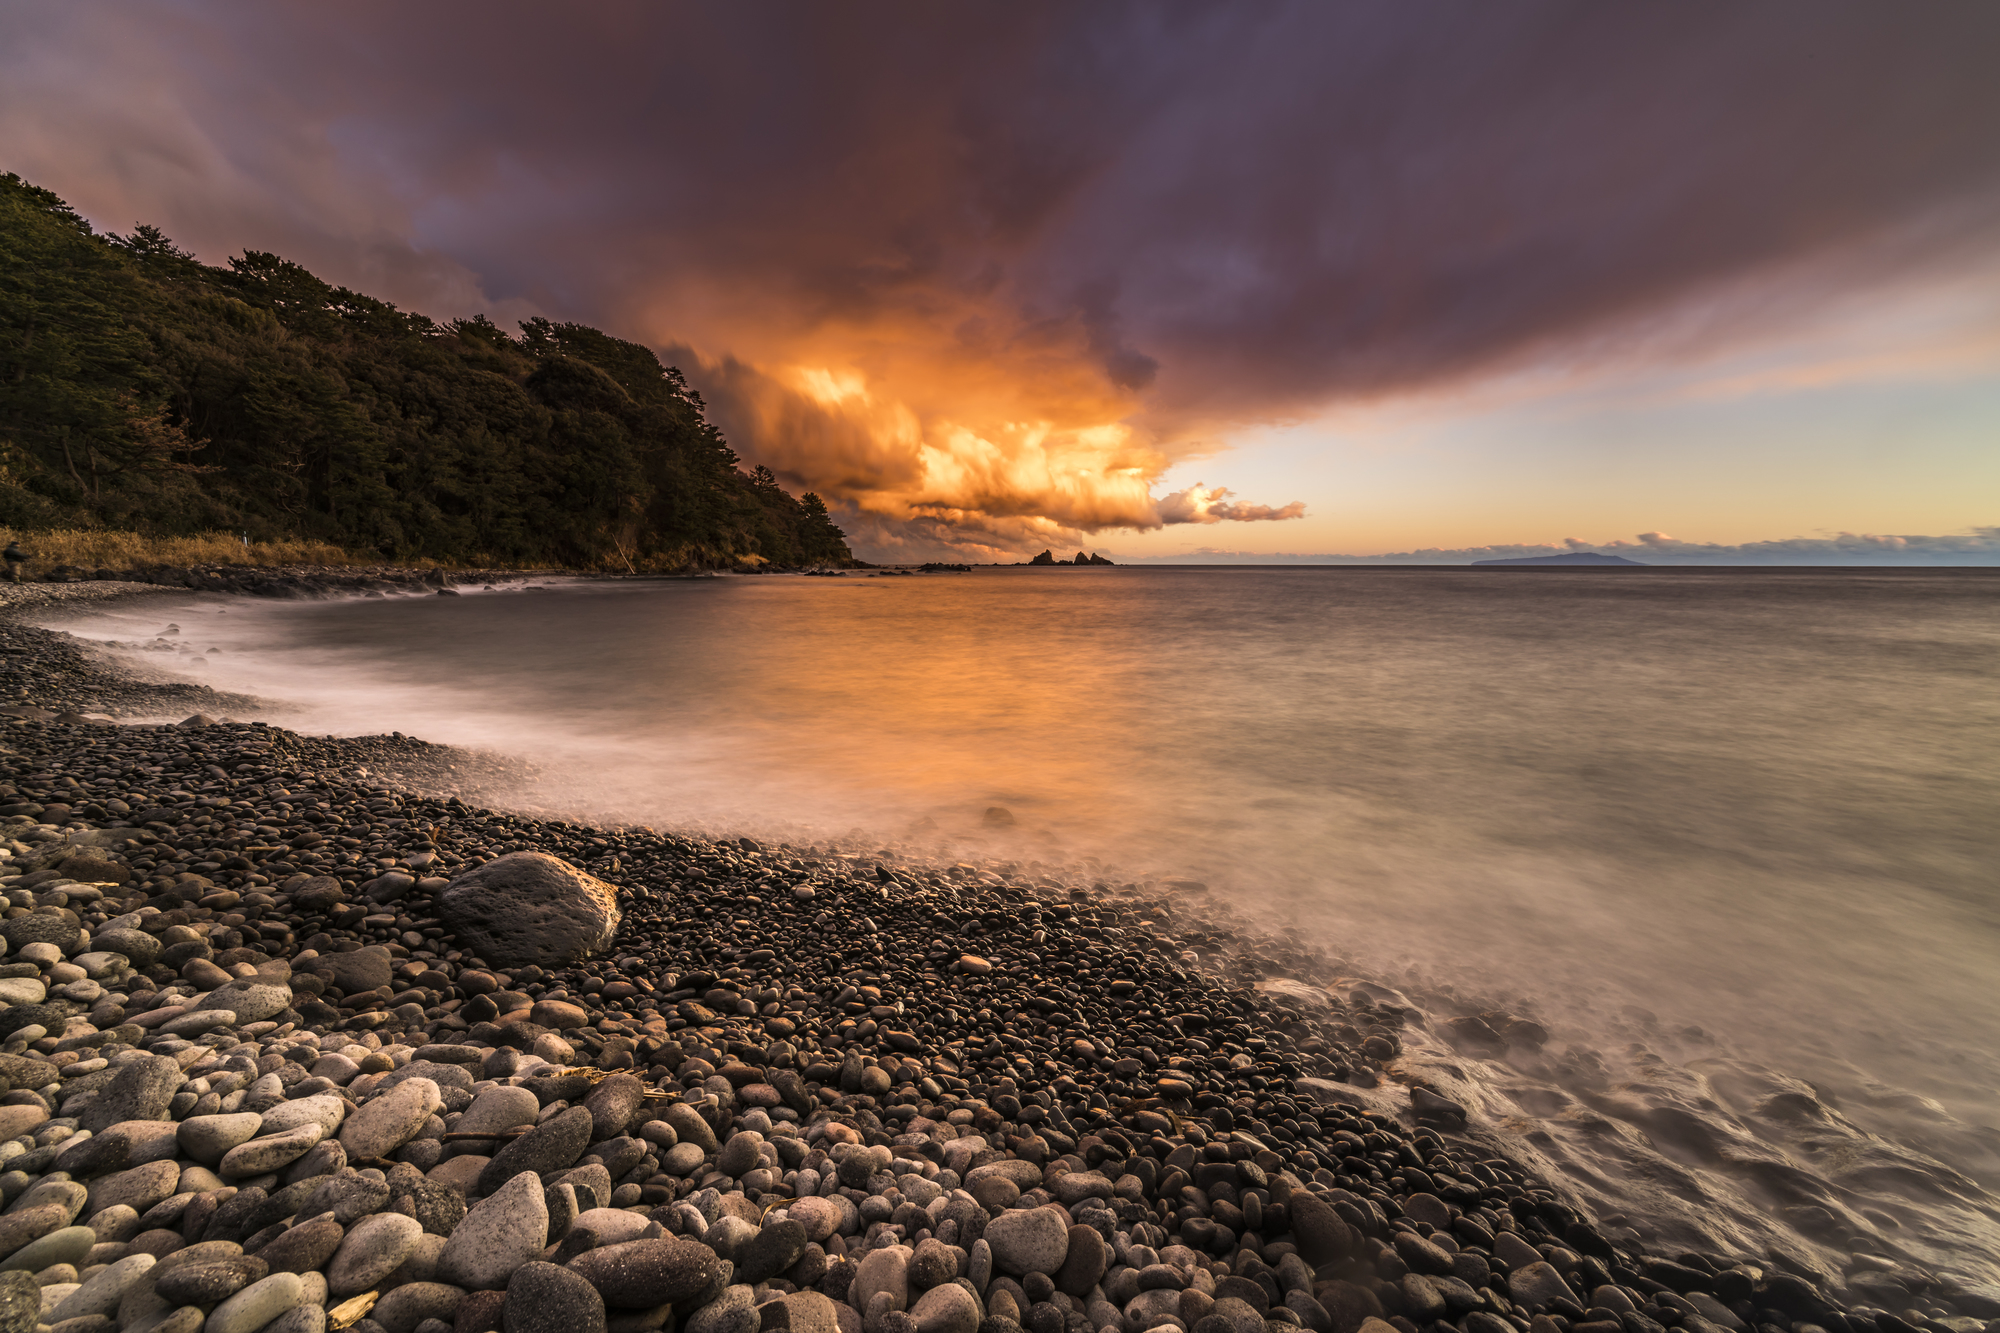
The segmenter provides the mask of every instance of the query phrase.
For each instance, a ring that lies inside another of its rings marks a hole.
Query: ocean
[[[1061,567],[920,575],[584,581],[322,602],[160,596],[47,618],[154,667],[274,700],[270,720],[313,733],[401,732],[528,758],[539,776],[492,798],[520,810],[817,845],[848,839],[983,856],[1111,883],[1169,883],[1204,911],[1281,923],[1428,1015],[1503,1010],[1544,1024],[1548,1046],[1496,1055],[1421,1036],[1408,1057],[1566,1179],[1600,1216],[1654,1240],[1752,1250],[1804,1245],[1832,1264],[1854,1238],[1971,1280],[2000,1283],[2000,1052],[2000,571]]]

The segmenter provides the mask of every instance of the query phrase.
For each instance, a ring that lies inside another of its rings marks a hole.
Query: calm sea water
[[[914,577],[720,578],[298,604],[157,599],[71,622],[80,632],[130,643],[177,621],[210,683],[291,701],[290,725],[337,733],[399,731],[533,756],[553,777],[523,803],[665,825],[806,838],[858,829],[1060,865],[1095,857],[1108,874],[1199,879],[1242,910],[1279,913],[1379,977],[1530,1005],[1600,1065],[1598,1074],[1496,1067],[1480,1086],[1518,1111],[1535,1103],[1508,1079],[1558,1087],[1568,1100],[1541,1106],[1551,1123],[1610,1116],[1639,1141],[1610,1152],[1579,1127],[1558,1168],[1633,1176],[1638,1153],[1732,1191],[1746,1218],[1824,1206],[1847,1228],[1913,1244],[1935,1210],[1986,1205],[1923,1194],[1907,1204],[1814,1155],[1812,1134],[1862,1136],[1990,1184],[2000,1180],[2000,1060],[2000,578],[1992,571],[1540,571],[1126,568],[987,571]],[[1808,1081],[1841,1126],[1769,1128],[1715,1063]],[[1731,1164],[1767,1150],[1832,1183],[1824,1199]],[[1636,1227],[1675,1201],[1607,1187]],[[1960,1256],[1995,1256],[1991,1218],[1958,1230]],[[1651,1187],[1700,1212],[1699,1190],[1658,1181]],[[1644,1083],[1655,1058],[1694,1080]],[[1716,1132],[1672,1131],[1672,1106]]]

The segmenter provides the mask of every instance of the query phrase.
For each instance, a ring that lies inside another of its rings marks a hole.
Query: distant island
[[[1557,555],[1472,561],[1472,566],[1479,567],[1646,567],[1644,563],[1617,556],[1591,552],[1574,552]]]
[[[1072,561],[1066,561],[1055,558],[1050,550],[1046,550],[1026,563],[1033,566],[1057,566],[1072,565],[1076,566],[1097,565],[1108,566],[1114,563],[1100,554],[1078,552]]]

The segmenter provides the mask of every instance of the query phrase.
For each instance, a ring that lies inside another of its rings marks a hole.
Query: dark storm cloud
[[[273,249],[436,314],[540,310],[689,351],[691,375],[709,374],[743,451],[878,514],[1039,517],[1066,530],[1161,522],[1148,488],[1175,459],[1212,448],[1213,429],[1638,339],[1705,303],[1795,304],[1897,275],[1992,239],[2000,174],[2000,8],[1863,4],[1171,5],[174,5],[149,9],[82,3],[17,9],[0,21],[0,127],[11,167],[69,195],[107,226],[154,220],[213,259],[245,247]],[[857,390],[799,378],[803,367],[851,375]],[[1244,517],[1287,517],[1294,510],[1238,503]]]

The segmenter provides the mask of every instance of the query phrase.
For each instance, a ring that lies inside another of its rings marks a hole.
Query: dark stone
[[[154,1284],[154,1292],[173,1305],[214,1305],[268,1274],[268,1262],[260,1257],[246,1255],[212,1262],[177,1266],[158,1278]]]
[[[97,1134],[120,1122],[134,1120],[166,1120],[173,1096],[185,1079],[179,1064],[168,1056],[147,1054],[133,1057],[117,1068],[114,1076],[84,1110],[80,1119],[80,1127]]]
[[[518,852],[502,856],[451,882],[437,898],[438,916],[457,943],[492,964],[510,968],[526,965],[559,966],[584,959],[608,946],[620,921],[615,888],[555,857],[536,852]]]
[[[592,1142],[624,1135],[634,1114],[643,1102],[645,1083],[629,1073],[616,1073],[605,1079],[590,1093],[583,1105],[591,1112],[593,1123]],[[614,1178],[621,1173],[613,1171]]]
[[[477,1186],[480,1195],[491,1194],[520,1172],[529,1171],[539,1174],[574,1165],[589,1145],[593,1122],[591,1112],[583,1106],[572,1106],[502,1148],[481,1172]]]
[[[644,1309],[671,1302],[683,1302],[707,1289],[720,1276],[719,1262],[713,1250],[698,1242],[677,1236],[598,1247],[576,1257],[567,1267],[594,1287],[608,1305],[631,1309]]]
[[[66,955],[75,952],[80,928],[74,921],[58,912],[35,911],[28,914],[0,922],[0,938],[4,938],[11,953],[30,943],[46,942],[55,944],[63,949]]]
[[[274,1272],[306,1273],[322,1269],[344,1239],[344,1228],[331,1217],[293,1226],[262,1247],[256,1255]]]
[[[163,947],[157,938],[141,930],[129,928],[102,930],[93,936],[92,949],[117,953],[127,958],[135,967],[143,968],[157,962]]]
[[[501,1333],[604,1333],[606,1326],[606,1303],[595,1287],[578,1273],[550,1263],[530,1262],[516,1269],[509,1280],[501,1313]]]
[[[1312,1269],[1346,1258],[1353,1244],[1352,1233],[1330,1205],[1310,1191],[1295,1189],[1287,1204],[1289,1218],[1301,1259]]]
[[[782,1273],[791,1267],[804,1252],[807,1241],[806,1231],[798,1222],[786,1219],[766,1226],[754,1237],[739,1247],[735,1260],[735,1281],[750,1284],[765,1281]]]
[[[299,970],[314,972],[347,995],[391,985],[393,957],[385,946],[369,946],[352,952],[328,954],[304,961]]]

